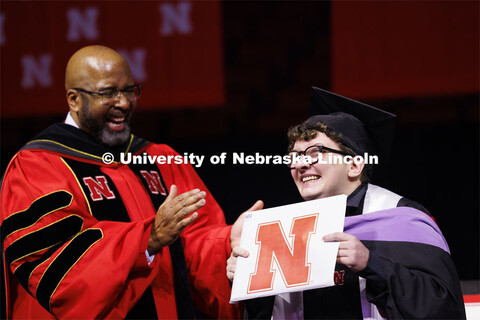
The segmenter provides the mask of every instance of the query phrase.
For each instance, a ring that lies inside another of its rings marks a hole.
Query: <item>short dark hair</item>
[[[296,141],[300,140],[307,141],[314,139],[317,135],[318,132],[322,132],[329,138],[335,142],[340,146],[340,150],[349,154],[353,156],[357,155],[351,148],[345,145],[343,138],[341,133],[334,132],[333,130],[329,129],[327,125],[322,122],[313,123],[307,120],[302,123],[289,128],[287,133],[288,141],[288,151],[292,151]],[[361,183],[366,183],[370,182],[370,178],[367,172],[366,167],[363,168],[360,178]]]

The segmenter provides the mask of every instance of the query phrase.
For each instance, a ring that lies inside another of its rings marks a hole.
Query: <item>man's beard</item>
[[[81,121],[84,127],[88,128],[90,134],[91,134],[101,143],[107,146],[112,147],[118,146],[124,144],[129,140],[130,136],[131,129],[130,125],[131,115],[131,107],[126,112],[125,127],[120,131],[111,131],[107,126],[105,121],[106,117],[99,123],[93,118],[91,116],[89,103],[88,99],[83,99],[83,107],[81,110],[81,116],[79,120]]]

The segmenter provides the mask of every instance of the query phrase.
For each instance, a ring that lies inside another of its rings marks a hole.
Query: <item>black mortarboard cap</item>
[[[375,166],[375,172],[372,176],[372,166],[366,169],[369,176],[377,178],[384,174],[388,162],[394,135],[396,120],[396,115],[390,113],[371,106],[316,87],[312,87],[309,109],[310,118],[307,120],[314,125],[318,122],[325,123],[330,130],[342,134],[345,144],[359,155],[363,156],[366,151],[370,155],[377,155],[379,164]]]

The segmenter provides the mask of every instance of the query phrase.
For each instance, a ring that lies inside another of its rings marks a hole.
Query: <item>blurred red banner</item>
[[[461,94],[479,92],[479,1],[331,1],[332,25],[332,89],[337,93],[354,98],[384,98],[404,96]]]
[[[221,6],[219,1],[1,1],[0,14],[1,116],[28,116],[66,113],[68,109],[65,101],[64,76],[66,64],[70,56],[83,46],[94,44],[106,45],[122,53],[130,64],[134,81],[144,86],[139,104],[140,109],[217,106],[224,103],[224,90],[221,33]]]

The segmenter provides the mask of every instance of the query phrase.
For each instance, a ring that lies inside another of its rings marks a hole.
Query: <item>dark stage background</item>
[[[185,152],[209,156],[226,152],[282,154],[286,147],[285,133],[288,127],[305,119],[311,85],[332,90],[397,114],[399,118],[388,175],[379,184],[422,204],[430,210],[447,239],[461,279],[466,280],[479,279],[479,68],[478,59],[479,37],[478,2],[432,2],[407,3],[409,7],[399,7],[398,2],[388,2],[373,9],[362,2],[265,2],[220,2],[221,64],[223,68],[223,101],[200,108],[194,104],[143,108],[140,98],[134,123],[134,133],[150,140],[169,144],[181,154]],[[226,165],[205,164],[197,170],[223,209],[230,224],[257,199],[264,199],[266,208],[301,201],[287,168],[279,165],[232,165],[228,159]],[[64,111],[46,115],[20,116],[1,114],[1,170],[2,174],[14,153],[32,137],[53,122],[63,120],[68,110],[65,103]],[[2,60],[0,81],[4,84],[15,76],[4,73],[6,61]],[[382,27],[361,24],[375,18]],[[156,91],[155,87],[145,86],[145,93]],[[355,40],[354,48],[347,47]],[[348,43],[341,42],[350,36]],[[193,2],[198,7],[202,2]]]

